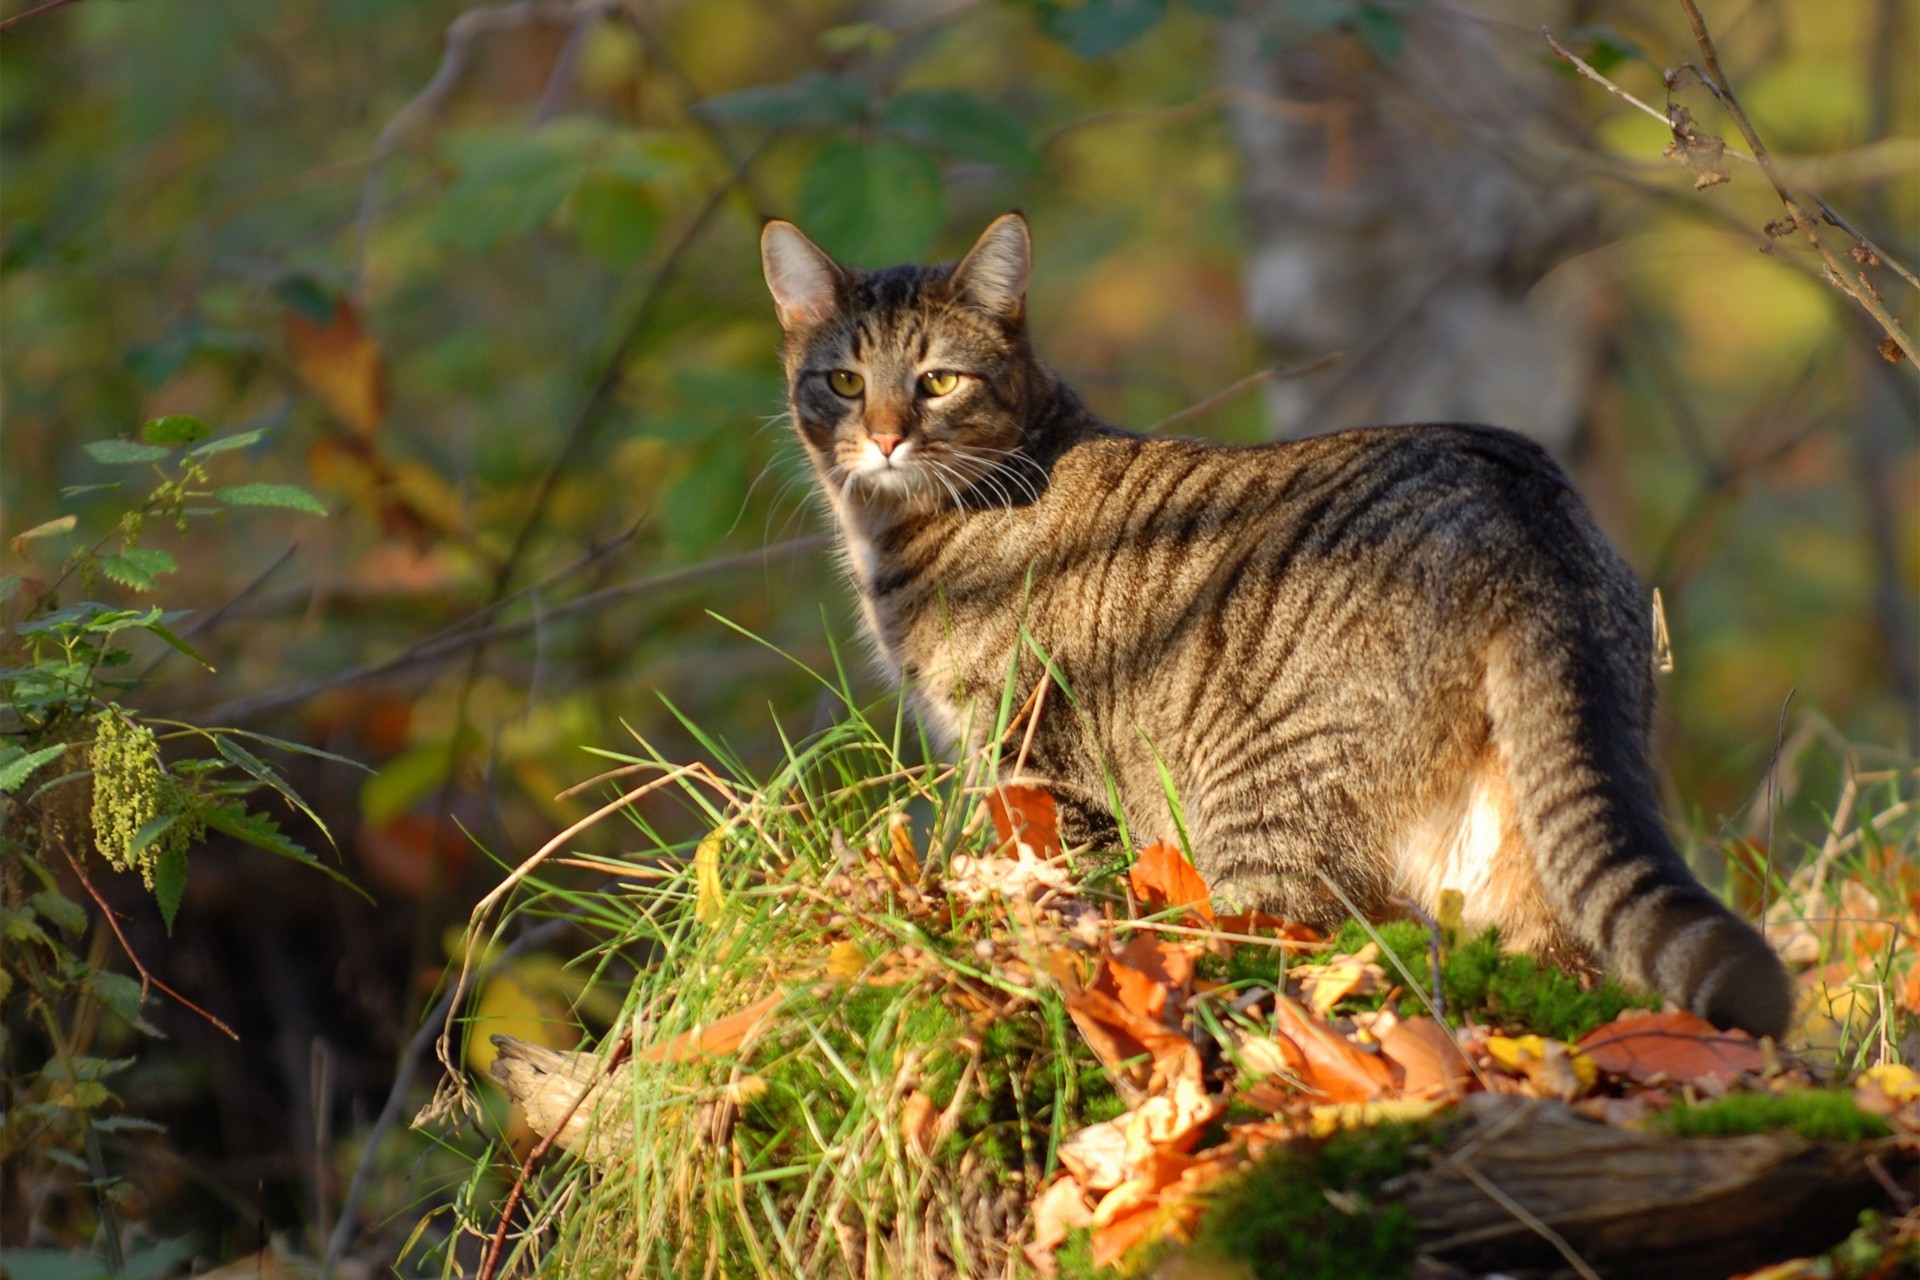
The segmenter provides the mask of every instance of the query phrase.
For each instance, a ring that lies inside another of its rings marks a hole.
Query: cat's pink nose
[[[903,436],[898,433],[875,433],[869,437],[883,457],[890,457],[894,451],[903,441]]]

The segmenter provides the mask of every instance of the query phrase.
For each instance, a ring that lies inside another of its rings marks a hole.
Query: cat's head
[[[1017,212],[997,218],[959,264],[863,271],[839,265],[791,223],[771,220],[761,234],[763,266],[784,332],[790,406],[799,436],[828,487],[885,504],[925,509],[959,504],[973,490],[1001,490],[1009,500],[1021,485],[1008,470],[1020,442],[1033,361],[1025,324],[1025,296],[1031,257],[1027,223]]]

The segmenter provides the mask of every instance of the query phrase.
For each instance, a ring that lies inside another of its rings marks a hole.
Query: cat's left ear
[[[1031,244],[1027,222],[1019,212],[1010,212],[993,221],[953,272],[951,286],[956,298],[1007,321],[1017,321],[1023,316],[1031,264]]]

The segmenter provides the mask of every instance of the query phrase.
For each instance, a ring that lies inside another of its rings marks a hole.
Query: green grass
[[[1633,990],[1607,979],[1587,989],[1577,976],[1528,955],[1503,951],[1496,931],[1488,930],[1444,952],[1441,963],[1441,988],[1448,1018],[1470,1020],[1573,1041],[1629,1008],[1659,1008],[1661,999],[1653,993]],[[1430,931],[1415,922],[1390,921],[1369,932],[1365,926],[1350,920],[1334,938],[1335,953],[1353,953],[1376,938],[1400,963],[1381,957],[1390,978],[1403,983],[1410,977],[1417,991],[1431,992]],[[1400,997],[1403,1012],[1419,1008],[1417,994]]]
[[[1255,1280],[1384,1280],[1407,1274],[1413,1259],[1416,1233],[1413,1218],[1403,1206],[1381,1195],[1385,1183],[1424,1162],[1444,1137],[1445,1125],[1385,1123],[1336,1134],[1321,1142],[1297,1141],[1273,1153],[1221,1190],[1206,1210],[1191,1248],[1195,1257],[1238,1261]]]
[[[1784,1093],[1738,1093],[1695,1105],[1682,1101],[1658,1116],[1656,1127],[1672,1134],[1730,1136],[1790,1129],[1812,1140],[1852,1142],[1887,1137],[1892,1131],[1883,1119],[1859,1110],[1849,1089],[1800,1089]]]

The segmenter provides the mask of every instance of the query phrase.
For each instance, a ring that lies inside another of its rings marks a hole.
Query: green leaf
[[[0,575],[0,604],[12,599],[17,593],[22,583],[21,576],[17,574]]]
[[[1567,33],[1569,44],[1581,49],[1584,59],[1597,71],[1604,75],[1626,61],[1651,62],[1637,43],[1606,26],[1579,27]],[[1577,69],[1570,64],[1556,60],[1556,65],[1570,75],[1578,75]]]
[[[49,890],[35,893],[30,900],[37,914],[70,934],[77,935],[85,931],[88,921],[87,913],[81,905],[59,893]]]
[[[272,483],[250,483],[224,487],[216,491],[215,498],[232,505],[272,507],[325,516],[328,510],[313,495],[296,485]]]
[[[821,246],[842,261],[867,266],[884,266],[916,258],[929,248],[945,220],[945,197],[937,165],[923,149],[897,142],[861,143],[837,138],[823,145],[802,180],[798,203],[801,220]]]
[[[198,443],[211,435],[211,428],[203,421],[190,415],[172,414],[151,420],[143,426],[141,436],[149,445],[166,446]]]
[[[282,834],[276,822],[264,815],[249,812],[236,804],[196,806],[196,815],[209,827],[255,847],[291,859],[320,872],[370,902],[373,897],[347,876],[322,862],[305,849]]]
[[[159,1034],[156,1028],[146,1021],[142,1012],[146,999],[140,983],[123,975],[95,969],[88,976],[88,984],[106,1006],[130,1024],[149,1034]]]
[[[388,762],[362,784],[360,790],[361,821],[368,826],[382,826],[410,811],[443,783],[453,756],[445,742],[430,742],[413,747]]]
[[[375,772],[374,768],[352,758],[312,746],[252,731],[225,727],[216,731],[224,735],[245,738],[287,751],[330,761],[370,774]]]
[[[1084,58],[1095,59],[1107,56],[1142,36],[1160,22],[1165,13],[1166,0],[1087,0],[1068,9],[1050,6],[1042,10],[1041,23],[1045,30]]]
[[[162,549],[137,547],[127,549],[118,554],[120,559],[135,566],[141,571],[151,576],[177,572],[179,567],[174,555]]]
[[[638,181],[611,174],[589,174],[574,191],[569,209],[568,224],[573,235],[588,252],[601,261],[616,267],[628,266],[643,258],[652,244],[661,224],[661,213],[647,186]]]
[[[141,629],[145,630],[193,660],[210,672],[216,671],[215,667],[203,656],[170,628],[157,621],[141,625]]]
[[[156,839],[176,824],[181,816],[177,813],[159,815],[145,823],[135,834],[128,846],[129,856],[136,858]]]
[[[189,451],[189,456],[198,458],[252,446],[266,437],[268,433],[265,429],[255,429],[225,436],[215,437]]]
[[[169,936],[183,898],[187,875],[187,859],[185,851],[174,844],[163,849],[155,867],[154,895]]]
[[[887,106],[880,127],[903,138],[962,158],[1027,170],[1040,168],[1040,156],[1023,125],[1007,109],[965,90],[935,89],[901,92]]]
[[[10,747],[0,754],[0,794],[10,794],[21,786],[37,770],[64,754],[67,748],[65,744],[58,744],[27,753],[16,747]]]
[[[287,782],[270,766],[238,743],[219,733],[213,733],[212,738],[216,749],[222,757],[254,778],[270,787],[306,816],[332,841],[331,833],[321,818]]]
[[[127,465],[158,461],[166,458],[170,451],[164,446],[115,439],[85,443],[84,448],[95,461],[110,465]]]
[[[709,97],[693,107],[694,112],[704,116],[786,128],[835,128],[849,126],[859,122],[866,110],[869,96],[866,87],[850,77],[812,69],[785,83],[747,88]]]
[[[148,592],[156,590],[158,586],[157,579],[136,560],[130,559],[128,553],[116,553],[100,557],[99,566],[102,573],[111,580],[138,591]]]

